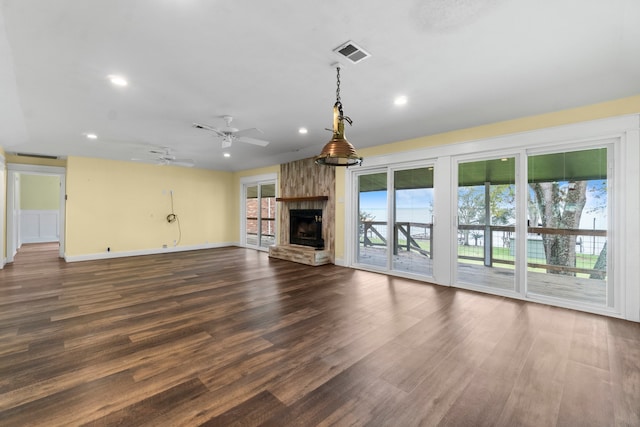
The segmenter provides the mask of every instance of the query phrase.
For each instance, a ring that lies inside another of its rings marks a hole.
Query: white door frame
[[[14,257],[21,245],[20,237],[19,206],[19,174],[29,174],[58,176],[60,180],[60,189],[59,196],[60,200],[59,215],[59,228],[60,232],[59,241],[59,257],[64,259],[65,249],[65,221],[66,215],[65,211],[66,203],[66,169],[62,167],[17,164],[9,163],[7,166],[8,175],[7,182],[12,184],[7,186],[7,253],[7,262],[13,262]]]

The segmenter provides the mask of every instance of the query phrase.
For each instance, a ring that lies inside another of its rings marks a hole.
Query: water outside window
[[[387,172],[382,172],[358,175],[358,213],[357,230],[358,236],[357,259],[358,263],[386,269],[388,254],[387,230],[388,220],[388,209]]]
[[[399,271],[429,276],[433,275],[433,259],[434,255],[433,240],[433,210],[434,206],[433,181],[434,167],[429,167],[394,171],[394,213],[395,221],[393,233],[393,246],[392,269]]]

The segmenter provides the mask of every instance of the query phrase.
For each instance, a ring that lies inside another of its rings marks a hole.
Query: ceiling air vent
[[[353,63],[358,63],[367,58],[371,56],[371,55],[352,41],[347,41],[349,42],[344,43],[335,49],[334,48],[334,52],[349,59]]]

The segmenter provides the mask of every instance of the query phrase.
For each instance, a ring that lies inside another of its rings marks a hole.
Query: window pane
[[[246,245],[257,246],[258,244],[258,232],[259,228],[258,215],[259,211],[258,198],[258,186],[250,186],[246,187],[245,211]]]
[[[432,222],[433,214],[433,166],[415,169],[394,171],[394,213],[395,217],[392,268],[400,271],[432,276],[433,242],[432,236],[433,226]]]
[[[527,278],[528,292],[573,301],[587,302],[599,305],[607,305],[607,208],[608,204],[607,183],[607,148],[600,148],[580,151],[529,156],[528,161],[529,202],[528,207],[529,234],[527,240],[528,269]]]
[[[262,184],[260,188],[261,199],[260,200],[261,207],[260,214],[261,225],[260,246],[267,247],[275,244],[276,205],[275,194],[275,184]]]
[[[383,268],[387,267],[387,188],[387,176],[386,172],[358,176],[359,195],[358,204],[359,208],[358,229],[358,243],[357,262]]]
[[[457,244],[458,252],[457,277],[459,282],[501,289],[515,290],[515,219],[516,213],[515,180],[515,157],[510,157],[480,161],[460,163],[458,167],[458,223]]]

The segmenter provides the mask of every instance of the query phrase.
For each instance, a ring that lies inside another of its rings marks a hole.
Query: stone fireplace
[[[315,266],[334,262],[335,202],[333,195],[335,191],[335,168],[316,165],[313,158],[280,164],[280,173],[279,182],[280,186],[279,197],[275,198],[278,203],[278,243],[269,248],[269,257],[277,258]],[[301,218],[295,219],[299,213]]]

